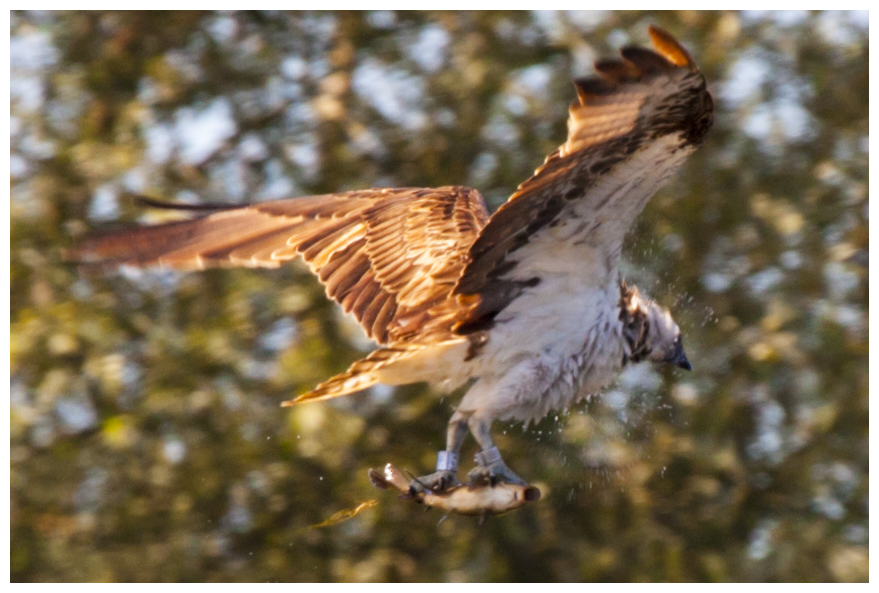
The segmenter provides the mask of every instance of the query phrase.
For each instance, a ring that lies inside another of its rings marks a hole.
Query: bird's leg
[[[526,485],[527,483],[509,469],[502,459],[499,451],[493,442],[490,433],[491,419],[474,414],[469,417],[468,424],[470,430],[480,447],[480,451],[475,456],[476,465],[469,473],[469,479],[474,480],[488,478],[493,485],[499,482],[503,482]]]
[[[427,489],[434,491],[441,491],[460,484],[457,475],[459,452],[467,432],[468,422],[471,412],[466,413],[457,410],[448,423],[446,450],[438,452],[436,471],[431,474],[417,478],[410,483],[411,492],[422,492]]]

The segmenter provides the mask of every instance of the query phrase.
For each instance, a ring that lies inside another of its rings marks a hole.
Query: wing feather
[[[361,265],[361,261],[368,265],[368,260],[362,252],[366,240],[362,238],[348,245],[345,249],[338,252],[319,270],[318,277],[322,283],[327,284],[336,275],[344,275],[350,270]]]
[[[88,268],[107,268],[125,264],[139,266],[162,265],[178,269],[200,269],[208,267],[276,267],[301,255],[304,261],[326,286],[327,294],[355,316],[369,336],[382,343],[432,331],[450,332],[453,316],[445,309],[433,324],[433,308],[442,303],[446,308],[457,306],[450,294],[467,261],[467,252],[488,218],[482,197],[474,190],[462,187],[445,187],[436,189],[379,189],[288,199],[216,211],[198,218],[88,237],[66,254],[68,258]],[[416,329],[409,321],[419,314],[426,322]],[[172,205],[173,209],[184,210],[185,205]]]
[[[390,293],[386,293],[383,304],[376,317],[372,327],[373,334],[379,343],[386,343],[388,336],[388,328],[397,310],[397,306],[396,301]]]
[[[377,293],[381,290],[380,286],[375,280],[370,271],[363,276],[341,302],[343,309],[346,313],[353,311],[358,320],[362,318],[364,310],[373,299]]]
[[[621,60],[601,60],[596,65],[597,76],[575,81],[579,101],[570,106],[567,142],[554,152],[490,219],[469,251],[470,259],[454,291],[462,302],[475,303],[457,328],[458,333],[470,333],[490,327],[495,317],[524,291],[539,284],[541,273],[577,274],[596,287],[604,287],[614,275],[625,234],[650,197],[701,143],[712,122],[713,102],[704,78],[687,51],[669,34],[653,26],[649,30],[655,51],[631,46],[621,50]]]
[[[332,258],[341,262],[336,271],[326,278],[320,278],[326,287],[327,294],[339,303],[348,293],[369,271],[371,266],[369,260],[360,253],[348,253],[356,248],[354,244]]]

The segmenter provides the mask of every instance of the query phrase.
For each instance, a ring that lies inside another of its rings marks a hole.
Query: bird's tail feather
[[[354,393],[368,388],[380,382],[378,370],[388,364],[408,355],[408,350],[394,347],[376,349],[365,358],[354,362],[345,373],[339,374],[320,384],[314,389],[291,400],[282,402],[282,406],[286,407],[302,403],[325,400]]]

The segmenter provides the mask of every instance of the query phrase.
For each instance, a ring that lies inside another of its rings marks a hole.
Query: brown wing
[[[381,343],[405,339],[423,330],[431,315],[431,308],[448,300],[467,260],[467,251],[488,218],[482,197],[474,190],[463,187],[445,187],[436,189],[376,189],[281,200],[221,211],[199,218],[120,231],[88,238],[67,253],[67,258],[87,267],[106,268],[124,264],[139,266],[162,265],[177,269],[202,269],[210,267],[276,267],[301,255],[326,288],[327,294],[358,319],[368,335]]]
[[[687,51],[669,34],[652,26],[649,31],[655,51],[634,47],[623,48],[621,60],[605,60],[595,63],[598,76],[575,81],[579,100],[570,107],[567,142],[547,158],[544,163],[491,218],[470,250],[470,260],[455,291],[471,309],[467,318],[457,330],[467,334],[490,326],[495,316],[524,291],[540,282],[541,273],[575,273],[602,288],[616,269],[624,235],[651,196],[702,141],[712,122],[713,101],[706,88],[706,82]]]

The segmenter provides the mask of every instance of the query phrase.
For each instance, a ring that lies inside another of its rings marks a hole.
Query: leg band
[[[449,451],[439,451],[437,458],[436,471],[457,471],[458,467],[458,453]]]
[[[488,466],[502,460],[501,456],[497,447],[494,446],[489,449],[478,452],[475,456],[475,462],[481,466]]]

